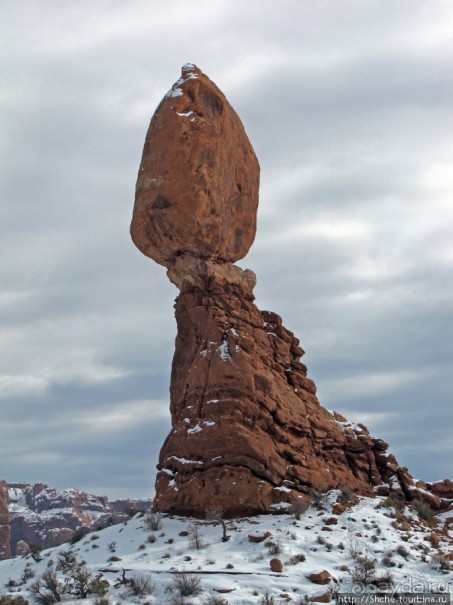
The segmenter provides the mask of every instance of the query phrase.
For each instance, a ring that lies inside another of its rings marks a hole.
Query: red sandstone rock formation
[[[6,559],[10,558],[11,554],[10,549],[10,521],[9,512],[6,500],[6,495],[3,484],[0,481],[0,560]]]
[[[142,252],[167,267],[170,280],[181,290],[175,305],[178,331],[170,385],[172,429],[162,448],[157,469],[155,510],[202,517],[208,510],[222,510],[225,516],[263,513],[281,510],[309,494],[312,489],[325,490],[346,486],[363,495],[398,487],[409,499],[414,488],[412,477],[386,452],[387,444],[370,436],[367,429],[321,407],[316,396],[316,388],[300,358],[304,353],[294,335],[285,328],[279,315],[259,310],[253,303],[254,273],[230,264],[244,256],[254,240],[258,194],[258,163],[239,119],[220,90],[194,65],[184,66],[182,76],[159,105],[148,129],[137,184],[137,192],[131,231],[134,242]]]
[[[101,528],[105,526],[126,521],[133,512],[149,509],[150,500],[122,500],[110,501],[104,496],[98,496],[74,489],[59,491],[42,483],[29,484],[23,483],[5,483],[6,504],[9,509],[10,536],[8,541],[12,555],[22,554],[30,544],[45,548],[57,546],[72,539],[77,534],[84,534]]]

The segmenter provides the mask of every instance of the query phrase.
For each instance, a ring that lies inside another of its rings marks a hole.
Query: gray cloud
[[[12,480],[43,480],[60,487],[71,485],[113,495],[150,495],[158,452],[169,428],[168,387],[175,332],[172,305],[176,292],[161,268],[135,251],[128,234],[137,171],[146,130],[155,107],[187,61],[194,61],[222,88],[242,119],[263,166],[258,234],[250,254],[239,264],[257,271],[257,305],[278,312],[303,343],[311,377],[316,380],[321,403],[369,426],[417,477],[438,479],[451,474],[451,348],[452,306],[448,288],[451,277],[452,185],[452,12],[451,3],[398,0],[392,3],[334,2],[207,1],[160,3],[140,1],[128,4],[98,0],[67,5],[27,0],[5,6],[1,29],[4,51],[0,55],[3,89],[0,99],[0,259],[1,360],[0,365],[0,454],[3,476]]]

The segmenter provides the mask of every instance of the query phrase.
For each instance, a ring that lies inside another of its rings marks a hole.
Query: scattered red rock
[[[337,517],[330,517],[326,519],[325,518],[324,523],[327,525],[336,525],[338,524],[338,520]]]
[[[274,558],[270,560],[269,564],[272,571],[273,572],[277,573],[281,573],[283,570],[283,564],[281,560],[277,558]]]
[[[331,579],[331,574],[326,570],[322,570],[322,571],[315,573],[313,573],[308,576],[306,576],[312,583],[324,585],[329,583]]]
[[[15,550],[16,557],[17,556],[23,556],[27,555],[30,551],[30,547],[28,543],[23,540],[21,540],[16,543]]]
[[[311,602],[325,603],[329,603],[331,600],[331,595],[330,591],[328,591],[320,595],[310,597],[309,600]]]
[[[260,543],[262,542],[272,535],[270,532],[267,531],[261,534],[252,534],[248,535],[248,540],[253,543]]]

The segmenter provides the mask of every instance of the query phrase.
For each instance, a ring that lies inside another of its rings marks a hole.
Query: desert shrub
[[[309,507],[309,502],[303,498],[299,498],[298,500],[293,503],[292,504],[289,510],[289,513],[294,516],[295,520],[300,520],[302,514],[306,512],[306,511]]]
[[[372,583],[380,589],[387,588],[391,587],[393,583],[393,577],[391,573],[390,572],[386,572],[382,575],[374,578]]]
[[[25,583],[29,580],[35,576],[36,571],[32,568],[30,563],[28,563],[25,567],[23,573],[22,571],[21,579],[21,583]]]
[[[398,545],[398,546],[396,549],[396,553],[397,553],[404,558],[407,559],[409,552],[405,546],[403,545]]]
[[[277,605],[275,600],[273,596],[271,596],[266,590],[266,592],[262,597],[259,602],[259,605]]]
[[[437,570],[442,571],[450,571],[452,568],[451,562],[449,560],[446,556],[440,553],[436,553],[431,556],[430,567]]]
[[[265,541],[265,545],[268,549],[270,554],[275,555],[280,554],[282,551],[282,547],[280,542],[278,541],[275,542],[271,540]]]
[[[144,573],[138,573],[131,577],[129,587],[132,594],[138,597],[144,597],[154,593],[156,589],[156,585],[152,581],[151,575]]]
[[[346,485],[342,485],[344,486],[340,486],[340,494],[342,499],[347,502],[351,501],[353,493],[351,488]]]
[[[29,605],[29,602],[23,597],[19,595],[0,595],[0,605]]]
[[[314,507],[319,509],[323,507],[326,497],[326,493],[321,490],[321,489],[316,487],[312,487],[309,492],[309,496]]]
[[[81,541],[85,534],[83,532],[79,531],[80,532],[76,532],[72,537],[70,541],[70,544],[74,545],[75,544],[80,541]]]
[[[29,544],[29,551],[31,556],[35,562],[39,562],[42,560],[41,551],[42,550],[40,546],[35,544]]]
[[[289,562],[291,565],[295,565],[306,560],[306,558],[305,554],[301,553],[299,554],[297,554],[290,557]]]
[[[396,565],[395,561],[392,558],[392,553],[391,551],[387,551],[384,555],[383,559],[382,560],[382,564],[387,567],[395,567]]]
[[[144,517],[145,524],[148,529],[152,531],[157,531],[163,528],[162,517],[159,513],[155,513],[150,510]]]
[[[156,542],[156,538],[155,534],[151,533],[147,536],[147,542],[152,544]]]
[[[169,605],[192,605],[192,602],[187,601],[184,597],[179,596],[175,596],[169,601]]]
[[[355,567],[350,571],[351,576],[354,583],[360,584],[366,586],[373,582],[375,576],[376,562],[375,560],[365,555],[360,555],[355,558],[356,563]]]
[[[317,537],[317,542],[322,545],[326,545],[327,540],[322,536],[320,535],[318,536]]]
[[[434,515],[432,510],[428,503],[423,500],[419,498],[415,498],[411,503],[413,507],[416,511],[418,513],[419,517],[427,521],[432,520]]]
[[[201,578],[198,576],[184,572],[177,572],[174,576],[171,589],[178,592],[181,597],[192,596],[196,596],[202,593],[201,583]]]
[[[234,569],[234,565],[230,563],[229,562],[226,566],[226,569]]]
[[[115,553],[116,551],[117,544],[116,541],[113,541],[109,543],[108,542],[107,546],[110,552]]]
[[[203,605],[229,605],[227,600],[222,597],[218,595],[210,595],[206,597],[205,597],[202,602]]]
[[[35,601],[40,605],[51,605],[62,600],[62,595],[64,591],[64,587],[58,580],[54,571],[50,569],[48,569],[41,574],[36,581],[30,585],[29,589]]]
[[[392,494],[392,495],[386,498],[383,503],[383,506],[387,508],[392,508],[400,512],[404,509],[406,503],[402,495],[398,494]]]

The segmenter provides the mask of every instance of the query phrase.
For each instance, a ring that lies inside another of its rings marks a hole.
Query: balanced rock
[[[176,258],[182,255],[194,256],[198,258],[234,262],[246,255],[255,237],[259,179],[259,164],[239,118],[223,94],[213,82],[194,65],[188,64],[182,68],[182,76],[167,93],[154,114],[147,134],[137,182],[135,204],[131,229],[132,240],[144,254],[167,267],[173,266]]]
[[[178,329],[171,376],[170,401],[172,428],[160,452],[154,510],[201,517],[211,511],[222,511],[226,517],[282,511],[307,500],[310,492],[347,486],[355,493],[371,495],[380,485],[396,487],[408,498],[415,497],[416,487],[406,468],[401,468],[382,440],[371,437],[367,429],[321,407],[316,396],[316,388],[300,358],[304,353],[297,338],[283,326],[278,314],[259,310],[253,303],[254,273],[231,264],[245,255],[254,240],[258,194],[258,162],[237,115],[218,88],[197,68],[190,64],[183,67],[183,75],[164,98],[151,121],[140,165],[131,231],[134,242],[142,252],[167,267],[170,280],[181,290],[174,307]]]

